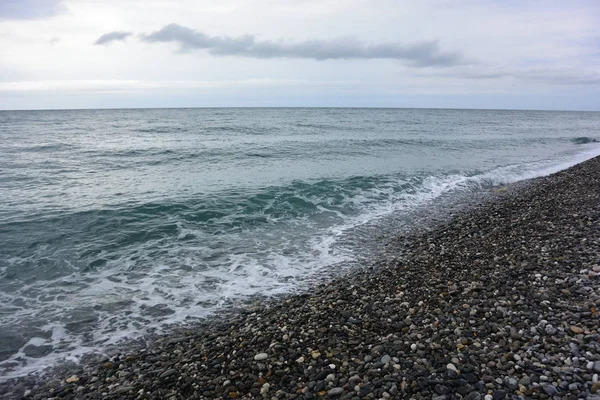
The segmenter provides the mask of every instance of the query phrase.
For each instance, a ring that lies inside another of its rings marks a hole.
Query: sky
[[[377,0],[0,0],[0,109],[43,109],[161,107],[399,107],[600,110],[600,0],[423,0],[415,1]]]

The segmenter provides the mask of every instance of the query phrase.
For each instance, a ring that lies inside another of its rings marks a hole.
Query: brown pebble
[[[570,330],[575,334],[580,334],[584,333],[584,330],[582,328],[575,326],[570,326]]]

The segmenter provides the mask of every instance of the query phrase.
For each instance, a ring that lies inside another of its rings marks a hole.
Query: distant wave
[[[77,148],[77,146],[67,144],[63,143],[57,143],[55,144],[39,144],[28,147],[21,147],[17,149],[20,152],[30,152],[34,153],[39,152],[53,152],[73,150]]]
[[[584,137],[578,137],[571,139],[571,142],[575,144],[580,144],[597,143],[600,141],[596,139],[591,137],[587,137],[583,136]]]
[[[181,127],[166,125],[168,126],[160,126],[154,127],[140,128],[132,129],[132,132],[145,133],[167,133],[182,132],[186,132],[189,130],[188,129]]]

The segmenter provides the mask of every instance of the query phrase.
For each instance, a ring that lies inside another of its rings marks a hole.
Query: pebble
[[[515,379],[511,377],[510,377],[506,379],[505,383],[508,389],[512,391],[516,390],[518,387],[518,381]]]
[[[263,395],[269,392],[270,386],[270,384],[268,383],[264,383],[261,388],[260,390],[260,394],[264,394]]]
[[[178,372],[177,371],[176,369],[168,369],[161,373],[159,377],[164,379],[174,375]]]
[[[584,331],[581,327],[575,326],[570,326],[570,329],[572,333],[576,334],[580,334],[584,333]]]
[[[266,360],[268,358],[268,354],[266,353],[259,353],[254,356],[254,360],[259,361]]]
[[[543,391],[549,396],[553,396],[558,393],[557,389],[552,385],[548,384],[546,384],[542,386]]]
[[[547,335],[555,335],[557,333],[557,329],[552,326],[553,325],[548,324],[545,328],[545,331]]]
[[[114,394],[119,395],[119,394],[123,394],[135,390],[135,388],[130,386],[124,386],[117,388],[114,392]]]

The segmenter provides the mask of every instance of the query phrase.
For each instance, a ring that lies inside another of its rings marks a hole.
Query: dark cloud
[[[132,33],[131,32],[119,31],[113,31],[115,32],[110,32],[103,35],[98,38],[94,43],[96,45],[105,45],[115,41],[123,41],[128,37],[132,35]]]
[[[65,9],[62,5],[62,0],[0,0],[0,20],[19,19],[34,19],[50,17],[58,14],[64,11]]]
[[[414,66],[430,66],[439,67],[459,65],[467,63],[461,53],[441,51],[438,41],[429,41],[406,45],[395,43],[368,44],[351,38],[343,38],[331,40],[311,40],[302,42],[257,40],[254,35],[244,35],[235,37],[223,36],[213,36],[176,24],[170,24],[159,30],[149,34],[141,34],[141,40],[151,43],[162,42],[177,42],[181,47],[181,51],[203,49],[216,56],[241,56],[266,59],[271,58],[301,58],[319,60],[342,59],[392,59],[399,60]]]

